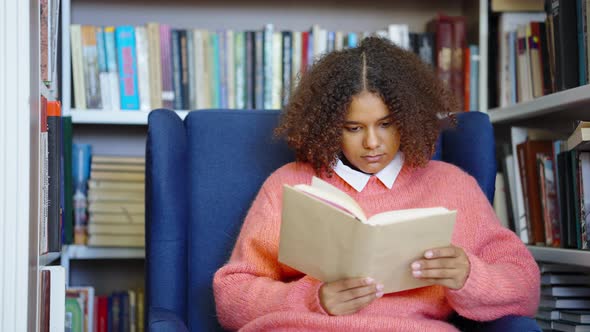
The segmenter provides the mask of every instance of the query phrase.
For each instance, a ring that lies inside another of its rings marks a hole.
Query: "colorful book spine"
[[[121,110],[138,110],[140,106],[139,103],[139,96],[137,76],[137,62],[136,53],[135,30],[133,26],[118,26],[115,31],[119,69]]]
[[[160,27],[160,47],[161,63],[162,95],[161,94],[162,106],[171,110],[174,106],[175,94],[174,96],[173,77],[173,70],[171,50],[171,29],[169,25],[161,24]]]
[[[91,146],[88,144],[73,144],[72,149],[72,171],[74,186],[73,204],[74,210],[74,244],[86,245],[87,241],[87,229],[88,221],[87,208],[88,180],[90,175],[91,155]]]
[[[148,54],[148,36],[146,27],[142,26],[135,27],[136,45],[137,71],[138,89],[140,104],[140,110],[145,111],[151,111],[150,98],[150,76]]]
[[[183,110],[182,76],[181,72],[180,41],[180,30],[172,30],[171,33],[171,46],[172,68],[172,72],[174,96],[174,101],[173,106],[175,110]]]
[[[84,71],[86,102],[87,108],[94,109],[102,109],[99,74],[99,70],[97,49],[96,30],[95,26],[83,25],[81,29],[82,33],[82,50]]]
[[[246,48],[245,44],[246,32],[235,32],[234,47],[235,69],[235,107],[238,109],[242,109],[246,108],[246,79],[247,81],[246,73]]]
[[[115,26],[109,26],[104,28],[104,34],[106,57],[108,76],[109,85],[110,105],[111,110],[120,110],[121,106],[119,78],[117,60],[117,52],[115,38]]]
[[[58,101],[47,101],[48,155],[49,193],[48,198],[48,230],[47,234],[48,240],[48,252],[61,252],[61,219],[62,213],[61,198],[61,151],[62,143],[61,139],[62,131],[61,106]]]
[[[273,109],[273,43],[273,39],[274,26],[271,24],[266,24],[264,28],[264,54],[263,58],[264,64],[263,63],[264,77],[264,100],[263,109]]]

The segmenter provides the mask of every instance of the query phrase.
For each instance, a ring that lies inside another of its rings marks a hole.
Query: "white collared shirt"
[[[339,176],[346,182],[354,188],[357,192],[361,192],[369,181],[371,174],[367,174],[353,169],[344,164],[339,158],[336,165],[334,168],[335,173]],[[391,189],[403,166],[404,158],[402,152],[398,150],[398,152],[392,161],[383,169],[374,175],[388,188]]]

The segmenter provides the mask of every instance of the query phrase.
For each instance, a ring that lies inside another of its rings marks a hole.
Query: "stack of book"
[[[536,318],[540,326],[544,329],[551,329],[561,331],[590,331],[590,288],[590,275],[585,274],[583,268],[579,268],[565,265],[543,264],[541,267],[541,300],[539,309],[537,313]]]
[[[144,247],[145,229],[144,198],[145,158],[139,157],[92,156],[90,178],[88,182],[88,246]]]

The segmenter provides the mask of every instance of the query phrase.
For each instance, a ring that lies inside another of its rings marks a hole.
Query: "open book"
[[[429,282],[412,277],[410,263],[423,257],[424,252],[428,249],[450,245],[457,212],[441,207],[388,211],[367,218],[362,209],[354,199],[337,188],[314,176],[311,186],[307,185],[284,186],[279,252],[278,261],[322,281],[327,282],[356,277],[371,277],[383,284],[385,294],[431,285]]]

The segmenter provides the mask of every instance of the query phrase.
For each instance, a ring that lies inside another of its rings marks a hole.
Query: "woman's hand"
[[[320,304],[327,313],[331,315],[346,315],[355,313],[368,305],[378,298],[383,297],[383,285],[377,283],[371,278],[355,278],[336,281],[322,285],[319,291]]]
[[[414,277],[432,282],[435,284],[441,285],[451,289],[461,289],[467,280],[470,270],[470,263],[467,256],[461,247],[451,246],[427,250],[424,255],[425,259],[413,262],[411,266]]]

